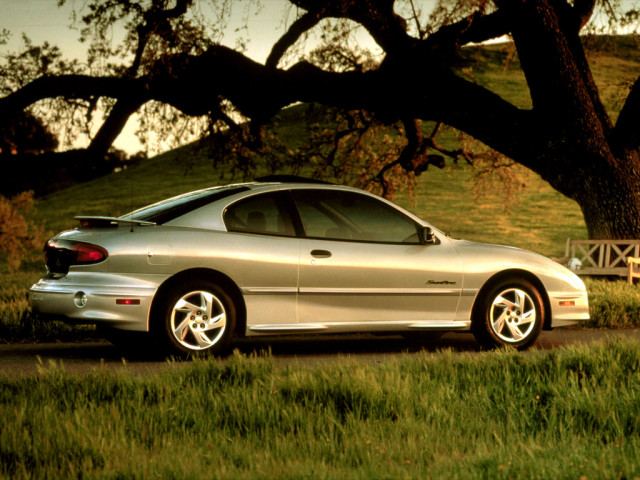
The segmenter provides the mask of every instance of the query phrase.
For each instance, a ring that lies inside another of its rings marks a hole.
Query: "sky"
[[[15,52],[22,46],[21,33],[26,33],[36,45],[46,41],[60,47],[64,55],[69,58],[84,58],[86,47],[78,41],[79,31],[70,29],[72,8],[81,8],[85,0],[68,0],[62,8],[57,8],[57,0],[0,0],[0,30],[7,29],[12,33],[8,45],[0,45],[0,56],[8,52]],[[272,46],[285,31],[288,24],[295,20],[296,12],[286,0],[262,0],[263,8],[258,12],[254,7],[247,12],[247,2],[234,2],[230,34],[223,40],[223,44],[233,47],[236,42],[233,21],[239,23],[241,18],[247,16],[250,36],[247,55],[260,62],[264,62],[268,55]],[[137,126],[133,117],[115,142],[114,146],[131,154],[140,150],[141,146],[134,134]],[[206,15],[206,2],[201,2]],[[79,139],[80,147],[87,139]]]
[[[14,49],[20,45],[20,34],[25,31],[36,43],[46,40],[61,47],[71,56],[83,56],[85,47],[78,42],[79,31],[68,29],[72,22],[71,13],[73,8],[81,9],[85,0],[67,0],[63,7],[57,7],[58,0],[0,0],[0,30],[4,28],[11,31],[12,37],[10,44],[1,50]],[[295,19],[295,11],[287,0],[262,0],[263,6],[258,12],[253,5],[248,14],[250,31],[252,36],[249,46],[249,54],[258,61],[265,59],[274,40],[285,31],[285,25]],[[235,1],[233,8],[233,19],[238,20],[247,14],[247,5],[251,2]],[[233,45],[234,38],[232,32],[225,41],[226,44]],[[203,13],[208,14],[206,2],[201,2]]]
[[[21,45],[21,33],[26,33],[36,45],[46,41],[60,47],[67,58],[85,58],[85,46],[78,41],[79,31],[70,29],[72,8],[80,9],[89,0],[66,0],[66,4],[61,8],[57,7],[58,0],[0,0],[0,31],[7,28],[12,35],[8,45],[0,45],[0,58],[4,53],[18,50]],[[239,24],[244,17],[248,18],[248,25],[250,37],[246,54],[257,61],[264,62],[272,46],[296,17],[296,11],[287,0],[260,0],[262,4],[261,11],[256,11],[255,3],[250,0],[232,0],[233,6],[232,18],[228,36],[223,39],[222,43],[231,47],[235,46],[237,34],[234,34],[234,23]],[[131,154],[140,150],[141,146],[134,134],[137,124],[133,116],[118,139],[114,146]],[[358,38],[368,48],[375,50],[376,46],[365,31]],[[417,0],[424,10],[429,11],[437,0]],[[206,15],[208,0],[201,0],[198,4],[203,10]],[[635,0],[622,0],[623,6],[630,6]],[[88,139],[78,139],[78,146],[82,146]],[[249,12],[246,5],[250,5]]]

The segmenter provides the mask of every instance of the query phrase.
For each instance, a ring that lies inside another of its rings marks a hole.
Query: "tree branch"
[[[323,11],[326,17],[346,18],[362,25],[385,52],[390,53],[396,52],[413,43],[413,39],[406,33],[406,21],[394,12],[394,6],[395,0],[325,0],[321,1],[315,0],[289,0],[294,4],[310,12],[317,11]]]
[[[537,144],[537,137],[533,132],[537,130],[535,113],[519,109],[499,96],[483,87],[448,72],[440,76],[428,89],[439,92],[437,95],[423,94],[424,103],[416,103],[416,107],[424,113],[415,117],[441,122],[467,133],[497,151],[514,159],[537,172],[542,166],[539,161],[539,150],[545,146]],[[423,112],[431,112],[428,116]]]
[[[49,76],[41,77],[5,97],[0,99],[0,110],[3,118],[10,118],[30,105],[40,100],[47,98],[63,97],[89,100],[93,97],[100,96],[118,98],[129,95],[146,95],[144,81],[140,79],[132,79],[113,77],[94,77],[87,75],[62,75],[57,77]]]
[[[509,33],[509,27],[506,16],[500,9],[496,12],[486,15],[482,12],[476,12],[460,21],[449,25],[443,26],[423,41],[422,48],[445,50],[455,50],[471,42],[479,43],[488,40],[496,38]]]
[[[268,68],[233,50],[216,45],[200,56],[177,56],[159,63],[151,76],[138,79],[96,78],[84,76],[42,77],[0,101],[0,110],[4,115],[21,110],[40,99],[61,96],[72,98],[108,97],[120,100],[109,121],[113,134],[125,120],[125,114],[148,100],[155,100],[169,104],[189,115],[205,115],[219,107],[220,97],[229,100],[244,116],[264,122],[285,106],[297,102],[315,102],[351,110],[366,109],[391,122],[402,118],[441,121],[467,132],[497,150],[513,158],[522,156],[523,143],[531,137],[527,114],[484,88],[455,75],[444,68],[435,67],[427,72],[421,71],[423,62],[418,58],[401,76],[397,71],[381,70],[362,72],[330,73],[303,61],[286,70]],[[106,131],[96,139],[96,148],[110,138]]]
[[[138,40],[133,61],[127,70],[126,76],[135,76],[141,63],[144,51],[151,35],[163,26],[169,28],[168,20],[182,16],[193,2],[193,0],[177,0],[176,5],[172,8],[164,10],[154,2],[149,9],[143,13],[144,23],[137,26]]]
[[[574,0],[573,12],[576,18],[576,22],[577,32],[581,31],[584,26],[588,23],[592,16],[595,6],[596,0]]]
[[[148,99],[144,97],[137,97],[118,100],[90,144],[88,150],[93,153],[102,155],[106,154],[118,136],[122,131],[128,120]]]
[[[270,68],[276,68],[280,60],[288,48],[292,46],[300,37],[302,34],[316,26],[322,18],[324,18],[322,11],[309,11],[301,16],[292,24],[288,30],[274,45],[265,63],[266,66]]]
[[[549,117],[554,123],[549,128],[566,132],[569,128],[575,132],[582,130],[582,138],[599,138],[604,141],[610,128],[610,120],[602,104],[578,35],[575,13],[564,0],[540,0],[533,2],[522,0],[501,0],[496,3],[508,18],[520,60],[530,91],[534,110]],[[574,119],[581,119],[577,125]]]

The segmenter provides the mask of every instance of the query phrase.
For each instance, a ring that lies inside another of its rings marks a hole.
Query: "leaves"
[[[26,255],[31,254],[35,248],[42,246],[44,242],[44,228],[36,224],[30,217],[34,209],[33,192],[22,192],[9,199],[0,195],[0,251],[7,261],[10,270],[17,270]]]

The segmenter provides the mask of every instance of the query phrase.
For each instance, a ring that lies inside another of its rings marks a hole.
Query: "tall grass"
[[[395,201],[453,236],[481,242],[504,244],[529,249],[548,256],[563,257],[566,238],[587,238],[587,233],[579,205],[554,190],[538,176],[522,167],[514,168],[521,187],[514,201],[506,203],[499,184],[475,188],[475,169],[465,165],[450,165],[446,170],[430,169],[419,177],[414,200],[401,193]],[[119,215],[141,206],[187,191],[240,180],[231,174],[229,168],[214,170],[203,149],[190,145],[165,153],[122,171],[48,195],[37,202],[37,220],[44,222],[50,234],[76,226],[73,215]],[[40,263],[26,262],[19,275],[7,274],[5,265],[0,261],[0,340],[42,337],[43,329],[49,328],[52,336],[57,331],[70,335],[85,335],[87,330],[48,324],[42,325],[32,318],[26,300],[27,289],[44,271]],[[505,44],[466,49],[462,52],[464,67],[479,84],[487,86],[523,109],[530,107],[526,82],[519,68],[517,57]],[[615,119],[620,106],[618,99],[631,83],[640,59],[635,39],[631,37],[613,37],[603,43],[600,36],[589,51],[595,78],[603,92],[604,101]],[[593,326],[640,326],[636,290],[598,282],[588,284],[591,292]],[[282,113],[277,133],[284,141],[295,143],[303,133],[298,124],[300,113],[292,109]],[[453,150],[457,149],[452,137],[441,139]]]
[[[44,342],[87,339],[95,337],[95,327],[86,325],[70,325],[59,321],[41,320],[32,315],[28,297],[28,289],[38,277],[38,272],[23,271],[10,273],[0,274],[0,342],[33,341]]]
[[[620,341],[588,347],[573,347],[554,352],[525,354],[509,351],[476,354],[424,353],[370,366],[343,358],[320,366],[280,365],[268,357],[242,357],[237,355],[227,361],[207,360],[177,366],[164,373],[142,378],[116,373],[96,373],[78,379],[59,368],[49,368],[35,378],[16,379],[0,378],[0,475],[18,478],[530,478],[633,478],[640,475],[640,414],[640,344]]]
[[[510,209],[506,209],[502,198],[498,196],[476,197],[471,186],[474,174],[470,169],[461,167],[445,171],[429,172],[418,186],[415,202],[404,195],[397,199],[398,203],[455,236],[483,242],[508,244],[536,251],[551,256],[562,256],[566,238],[586,238],[586,231],[577,205],[554,191],[538,177],[529,172],[523,172],[527,187]],[[159,157],[146,166],[137,166],[144,171],[121,172],[110,178],[101,179],[60,192],[42,201],[39,207],[42,215],[61,228],[74,225],[72,209],[77,213],[114,214],[125,213],[132,203],[120,194],[131,180],[125,175],[132,175],[138,185],[137,195],[140,203],[149,203],[180,191],[203,187],[206,179],[212,183],[227,181],[214,172],[206,178],[204,165],[181,176],[181,182],[194,181],[192,185],[173,185],[171,189],[158,193],[157,185],[162,184],[162,173],[173,170],[176,175],[182,167],[172,158]],[[71,326],[58,322],[41,322],[32,317],[27,299],[27,290],[44,272],[40,258],[25,263],[21,272],[0,274],[0,341],[73,339],[93,337],[93,328],[84,326]],[[591,320],[586,326],[612,328],[640,327],[640,286],[628,286],[622,282],[586,280],[590,294]],[[78,208],[75,200],[86,195],[88,190],[93,190],[92,203]]]
[[[598,279],[587,279],[586,284],[589,295],[590,313],[591,319],[588,326],[596,328],[640,328],[640,285],[631,285],[622,280],[614,281]]]

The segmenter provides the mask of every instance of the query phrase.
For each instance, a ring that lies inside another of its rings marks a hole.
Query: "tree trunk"
[[[589,237],[593,239],[640,239],[640,186],[639,181],[640,177],[629,172],[631,164],[636,162],[628,162],[617,168],[612,166],[602,169],[587,176],[576,171],[576,177],[583,178],[585,183],[585,188],[579,189],[572,196],[580,206],[582,210]]]
[[[260,125],[286,106],[299,102],[314,102],[346,109],[368,110],[390,124],[402,120],[407,126],[417,119],[447,124],[472,136],[497,151],[536,172],[554,188],[580,205],[591,239],[640,239],[640,78],[633,87],[614,125],[603,105],[581,44],[580,31],[594,10],[595,0],[494,0],[495,10],[480,7],[465,19],[442,26],[424,39],[409,36],[404,20],[394,12],[394,0],[290,0],[308,13],[299,18],[274,47],[265,66],[235,50],[217,44],[198,54],[178,53],[157,58],[142,68],[142,52],[154,28],[183,13],[192,2],[178,1],[173,9],[162,10],[154,4],[145,15],[146,22],[134,62],[123,76],[99,77],[74,73],[67,75],[45,75],[0,99],[0,116],[11,117],[37,101],[46,98],[92,99],[106,97],[118,100],[87,152],[100,156],[106,152],[132,113],[149,100],[166,103],[191,116],[207,115],[230,120],[231,116],[221,113],[221,101],[233,105],[234,110]],[[347,18],[363,25],[387,54],[379,69],[333,72],[302,60],[288,68],[277,68],[281,57],[303,34],[326,17]],[[460,75],[451,54],[463,45],[499,37],[511,33],[530,92],[533,109],[522,109],[481,85]],[[419,138],[409,135],[407,147],[398,161],[415,169],[426,150],[419,148]]]
[[[557,190],[578,203],[582,209],[589,237],[593,239],[631,239],[640,237],[640,162],[637,148],[626,143],[628,135],[621,136],[613,125],[602,103],[586,59],[579,35],[580,21],[579,13],[567,3],[550,0],[508,0],[502,6],[509,15],[513,26],[512,33],[532,98],[535,132],[531,136],[539,138],[531,152],[520,151],[514,158],[537,172]]]

